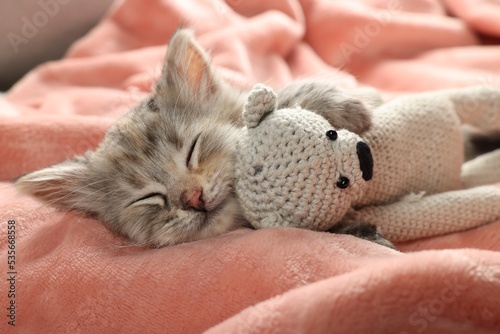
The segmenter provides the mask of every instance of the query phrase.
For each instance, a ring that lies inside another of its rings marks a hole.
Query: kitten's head
[[[241,110],[241,94],[218,79],[210,66],[207,56],[195,41],[189,31],[180,30],[173,36],[169,45],[162,74],[151,96],[134,107],[110,129],[97,149],[59,164],[23,176],[15,183],[20,190],[64,210],[75,210],[103,220],[111,230],[127,237],[139,244],[161,246],[195,240],[223,233],[234,228],[239,223],[239,207],[233,193],[232,181],[233,173],[233,152],[236,133],[235,123]]]

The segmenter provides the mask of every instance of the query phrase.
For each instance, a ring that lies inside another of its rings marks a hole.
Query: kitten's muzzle
[[[362,142],[357,142],[356,147],[357,154],[360,164],[360,168],[362,172],[362,178],[366,181],[372,180],[373,174],[373,159],[370,148],[366,143]]]
[[[203,191],[201,190],[190,190],[192,191],[187,191],[183,194],[182,199],[183,204],[185,209],[191,209],[197,211],[202,211],[202,212],[206,211],[205,203],[202,196],[203,196]]]

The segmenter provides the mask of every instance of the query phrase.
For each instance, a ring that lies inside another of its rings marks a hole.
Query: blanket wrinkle
[[[282,228],[255,231],[243,228],[214,238],[158,249],[138,247],[108,231],[101,222],[72,212],[61,212],[18,193],[9,181],[25,173],[57,163],[96,147],[112,123],[148,94],[161,73],[161,65],[170,37],[180,24],[193,29],[200,43],[208,50],[221,77],[240,87],[249,87],[259,81],[276,87],[307,76],[326,77],[343,88],[374,87],[388,99],[406,93],[479,84],[500,86],[499,46],[500,34],[500,4],[490,0],[358,0],[354,1],[268,0],[186,0],[117,0],[99,24],[70,48],[63,59],[37,66],[0,99],[0,262],[6,274],[9,247],[8,226],[16,225],[15,328],[7,323],[6,310],[12,299],[7,294],[11,286],[6,276],[0,282],[0,304],[4,309],[0,333],[103,333],[233,333],[500,333],[500,221],[467,231],[398,244],[398,252],[351,236]],[[485,40],[498,42],[485,46]]]
[[[225,331],[243,333],[279,333],[296,332],[305,333],[312,327],[318,332],[341,333],[346,328],[353,332],[367,332],[368,327],[370,333],[386,333],[389,325],[393,332],[401,331],[439,333],[494,333],[486,327],[476,327],[475,324],[497,325],[500,314],[493,297],[489,296],[482,300],[482,308],[475,308],[468,304],[459,305],[466,299],[484,298],[483,293],[495,291],[500,280],[500,267],[493,268],[489,266],[497,255],[487,251],[467,250],[461,254],[451,251],[425,251],[391,259],[383,272],[372,268],[373,264],[353,271],[295,289],[270,300],[265,301],[245,310],[205,333],[217,333]],[[403,287],[395,286],[393,281],[385,278],[394,270],[399,283],[410,282]],[[303,295],[310,295],[312,291],[321,292],[321,298],[304,300]],[[485,271],[494,271],[493,279],[477,274]],[[456,312],[461,307],[467,310],[467,322],[463,320],[464,315]],[[415,259],[423,256],[433,259],[423,263]],[[301,307],[288,307],[298,302],[301,302]],[[427,270],[427,276],[421,276],[421,269]],[[345,284],[345,291],[336,288]],[[360,271],[365,271],[366,275],[356,275]],[[362,318],[352,316],[353,312],[359,314]],[[268,327],[269,323],[277,324],[277,327]],[[342,327],[333,327],[340,322]]]
[[[351,62],[370,60],[374,58],[410,58],[428,50],[458,46],[477,44],[478,40],[468,26],[458,19],[409,13],[401,16],[399,7],[365,11],[360,10],[352,4],[345,2],[337,2],[331,3],[320,1],[311,6],[306,16],[313,18],[307,22],[306,40],[327,63],[337,66]],[[333,39],[333,43],[327,43],[323,41]],[[430,33],[434,38],[428,38]]]
[[[478,31],[489,35],[500,36],[500,24],[498,20],[498,2],[494,0],[482,0],[477,2],[464,0],[444,0],[445,6],[449,9],[451,13],[465,21],[469,26]]]

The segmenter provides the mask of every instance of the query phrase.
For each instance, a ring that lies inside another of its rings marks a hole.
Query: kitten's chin
[[[242,218],[240,206],[236,200],[232,199],[228,199],[212,210],[207,212],[198,214],[198,218],[191,221],[189,225],[177,229],[163,230],[159,230],[152,235],[144,236],[148,241],[144,240],[143,244],[155,247],[160,247],[171,246],[183,243],[195,241],[221,235],[236,229],[242,226],[244,222]],[[137,240],[139,235],[135,235]]]
[[[205,220],[198,234],[192,241],[212,237],[226,233],[236,229],[242,226],[243,222],[241,213],[241,209],[237,201],[231,199],[224,203],[220,206],[208,212]]]

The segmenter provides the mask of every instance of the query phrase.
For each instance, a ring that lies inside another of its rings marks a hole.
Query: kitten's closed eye
[[[134,201],[127,206],[131,207],[143,205],[153,205],[166,206],[168,203],[166,195],[162,194],[163,193],[153,192],[155,193],[150,193]]]
[[[199,138],[201,134],[197,134],[199,135],[196,135],[192,143],[186,159],[186,166],[187,168],[196,167],[197,163],[198,163],[197,159],[198,155],[196,154],[195,153],[193,158],[193,154],[195,151],[196,146],[198,142]]]

